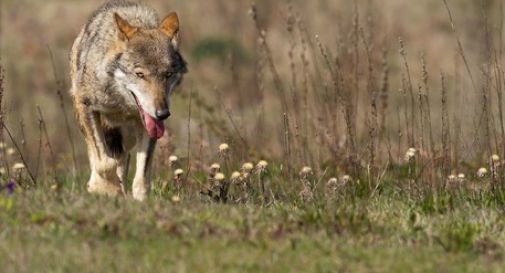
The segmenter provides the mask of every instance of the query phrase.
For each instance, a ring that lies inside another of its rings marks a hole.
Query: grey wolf
[[[73,45],[70,58],[71,90],[76,117],[87,144],[91,173],[87,188],[92,193],[114,196],[127,193],[124,186],[127,178],[130,151],[136,146],[136,167],[132,190],[133,198],[144,201],[150,189],[150,173],[156,141],[164,135],[165,129],[163,121],[170,116],[169,101],[170,94],[181,83],[183,76],[187,71],[186,64],[179,51],[179,19],[177,13],[171,12],[160,21],[155,11],[144,4],[126,1],[110,1],[95,12],[80,32]]]

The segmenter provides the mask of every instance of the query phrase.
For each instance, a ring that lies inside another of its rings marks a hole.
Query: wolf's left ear
[[[177,47],[179,40],[179,21],[177,13],[173,12],[171,12],[163,19],[160,25],[159,29],[170,38],[174,46]]]
[[[114,13],[115,20],[120,33],[120,38],[124,40],[130,40],[133,36],[138,30],[138,28],[132,26],[124,19],[118,14]]]

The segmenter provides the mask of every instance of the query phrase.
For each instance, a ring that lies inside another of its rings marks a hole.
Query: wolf
[[[153,9],[141,3],[115,0],[105,4],[94,13],[80,32],[73,45],[70,58],[71,94],[77,121],[86,141],[89,158],[91,173],[87,186],[89,192],[103,195],[114,196],[126,194],[125,184],[127,179],[130,151],[136,147],[136,168],[132,188],[133,198],[142,201],[148,195],[150,188],[151,163],[157,140],[165,134],[164,120],[170,117],[169,98],[174,89],[180,84],[188,68],[179,50],[179,19],[177,13],[171,12],[161,20]]]

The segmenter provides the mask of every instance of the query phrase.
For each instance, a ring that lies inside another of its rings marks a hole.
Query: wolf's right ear
[[[117,27],[118,27],[120,39],[125,40],[130,40],[133,36],[138,30],[138,28],[132,26],[124,19],[118,14],[114,12],[114,15]]]
[[[160,30],[171,39],[172,43],[175,47],[177,47],[179,39],[179,20],[178,16],[176,12],[171,12],[163,19],[159,27]]]

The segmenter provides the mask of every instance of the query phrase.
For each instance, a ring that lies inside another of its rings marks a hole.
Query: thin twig
[[[14,145],[16,149],[19,154],[22,161],[34,185],[38,184],[37,183],[36,179],[30,170],[26,160],[20,148],[15,140],[12,135],[6,124],[3,124],[3,127],[8,134],[9,137],[11,141]]]

